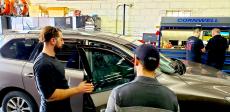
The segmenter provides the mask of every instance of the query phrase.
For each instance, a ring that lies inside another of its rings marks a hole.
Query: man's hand
[[[206,52],[205,48],[202,48],[201,50],[204,54]]]
[[[94,87],[92,83],[86,83],[86,81],[84,81],[80,83],[77,87],[78,90],[83,93],[91,93],[94,89]]]

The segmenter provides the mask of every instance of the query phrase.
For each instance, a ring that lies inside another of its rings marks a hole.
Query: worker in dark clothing
[[[226,38],[222,37],[220,34],[220,29],[216,28],[215,27],[212,31],[212,37],[208,42],[208,43],[205,48],[205,50],[206,50],[208,54],[207,65],[209,65],[218,69],[221,70],[224,64],[225,58],[225,53],[228,47],[228,43]]]
[[[151,107],[151,112],[155,110],[156,109],[160,109],[165,110],[165,112],[171,111],[176,112],[179,110],[178,107],[178,103],[176,95],[169,89],[166,87],[162,85],[157,81],[156,76],[155,69],[158,67],[160,58],[159,53],[155,47],[153,45],[149,44],[143,44],[136,49],[136,53],[134,65],[136,69],[137,76],[132,82],[126,83],[117,87],[113,89],[111,94],[110,95],[107,105],[106,112],[118,112],[127,107],[133,107],[138,106],[138,109],[144,107],[148,108],[150,112],[149,107]],[[131,112],[131,110],[127,110],[127,112]]]
[[[43,29],[41,33],[40,41],[44,42],[43,50],[42,51],[36,59],[33,66],[35,77],[36,85],[39,93],[41,97],[40,112],[71,112],[70,99],[71,96],[82,93],[87,93],[92,92],[94,86],[90,83],[82,82],[77,86],[70,88],[69,89],[68,83],[65,77],[65,74],[64,67],[60,61],[55,58],[55,52],[56,50],[61,48],[64,43],[62,35],[61,30],[54,27],[48,26]]]
[[[204,52],[205,48],[204,50],[204,45],[201,39],[199,39],[201,31],[199,30],[201,29],[195,29],[193,32],[193,36],[192,36],[187,39],[186,48],[186,59],[193,62],[201,63],[201,60],[202,52]]]

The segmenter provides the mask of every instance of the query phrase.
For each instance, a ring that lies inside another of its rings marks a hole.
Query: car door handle
[[[26,77],[33,78],[34,76],[34,74],[33,73],[29,73],[24,75]]]

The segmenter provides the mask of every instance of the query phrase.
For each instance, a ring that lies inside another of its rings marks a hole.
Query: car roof
[[[116,34],[103,32],[93,31],[89,32],[85,31],[67,30],[63,30],[62,32],[63,34],[63,38],[68,39],[68,38],[75,39],[84,39],[97,40],[109,42],[113,42],[118,44],[127,45],[125,44],[130,44],[132,43],[124,39],[120,38],[122,36],[118,34]],[[31,31],[14,31],[8,32],[6,35],[5,33],[2,41],[4,41],[3,44],[8,41],[17,38],[38,38],[39,36],[40,30],[35,30]]]
[[[131,42],[128,41],[119,37],[121,37],[121,35],[111,33],[101,32],[96,31],[94,32],[90,31],[92,32],[81,31],[63,30],[62,32],[64,40],[65,39],[77,39],[88,40],[104,42],[110,44],[118,44],[120,45],[116,47],[118,47],[126,51],[127,51],[127,46],[128,48],[132,48],[134,47]],[[36,30],[31,31],[15,31],[11,33],[5,34],[3,40],[1,41],[4,41],[0,43],[0,48],[6,43],[11,40],[14,39],[19,38],[23,38],[27,39],[32,38],[38,38],[39,36],[40,31],[38,30]],[[132,53],[130,51],[128,54],[132,55]]]

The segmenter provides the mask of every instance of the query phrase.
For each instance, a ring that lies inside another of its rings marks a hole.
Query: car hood
[[[230,96],[230,74],[228,74],[224,72],[218,70],[212,67],[205,65],[188,61],[183,60],[183,62],[186,66],[186,70],[187,70],[185,74],[181,76],[184,81],[188,84],[198,88],[203,88],[215,90],[224,94],[228,96]]]

